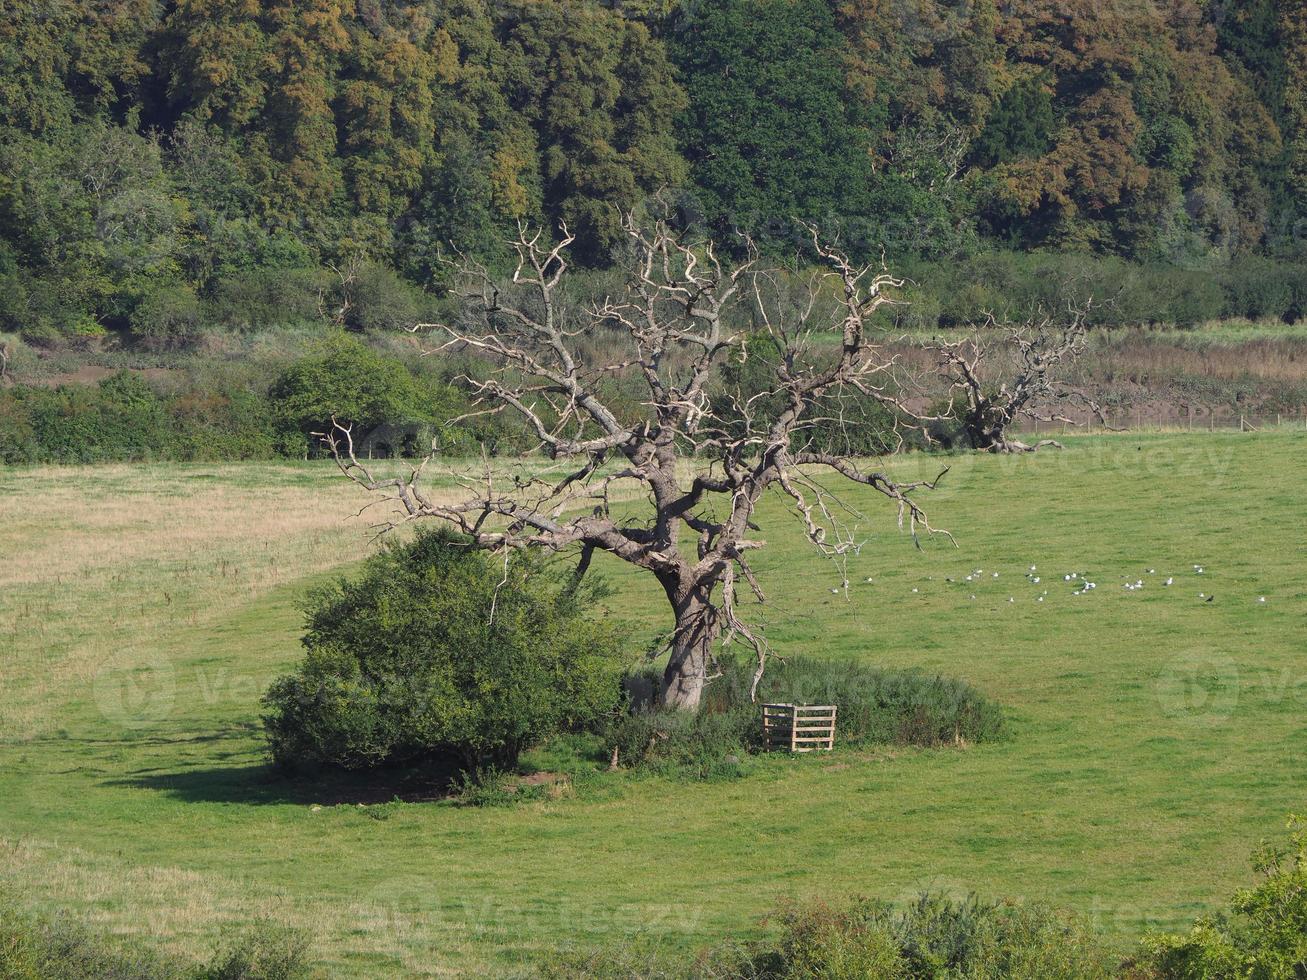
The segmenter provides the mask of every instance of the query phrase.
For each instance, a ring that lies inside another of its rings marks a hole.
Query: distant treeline
[[[1151,268],[1175,267],[1170,305],[1144,317],[1187,321],[1224,312],[1216,269],[1249,256],[1299,264],[1307,253],[1307,0],[1095,4],[1091,0],[855,3],[826,0],[305,0],[61,3],[0,0],[0,329],[51,348],[116,332],[161,345],[187,344],[203,328],[248,329],[318,316],[348,328],[380,328],[417,318],[443,283],[437,248],[448,242],[502,264],[505,232],[519,218],[573,229],[578,260],[602,269],[621,239],[616,217],[665,187],[678,218],[726,238],[741,229],[776,252],[792,248],[792,217],[816,220],[853,250],[900,264],[978,262],[1001,249],[1110,256]],[[1271,316],[1302,308],[1279,295],[1266,303]]]

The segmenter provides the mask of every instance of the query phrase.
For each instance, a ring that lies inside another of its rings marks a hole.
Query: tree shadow
[[[170,772],[142,771],[125,778],[106,781],[106,785],[153,790],[187,802],[212,802],[251,805],[311,805],[374,804],[400,800],[404,802],[431,802],[449,797],[456,788],[459,771],[452,763],[439,762],[425,765],[419,769],[387,770],[365,775],[334,771],[311,774],[288,775],[270,763],[236,766],[196,768]]]

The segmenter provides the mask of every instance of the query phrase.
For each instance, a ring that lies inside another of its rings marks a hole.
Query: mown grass
[[[961,676],[1009,709],[1009,739],[966,749],[846,751],[827,757],[751,759],[744,779],[697,782],[628,774],[584,779],[572,796],[509,808],[461,808],[439,804],[335,805],[326,793],[269,779],[258,729],[259,694],[298,657],[298,598],[307,584],[361,556],[370,538],[358,493],[323,466],[121,467],[0,471],[0,881],[37,909],[67,908],[123,936],[160,936],[166,952],[201,958],[224,931],[269,918],[312,931],[316,953],[335,975],[360,976],[529,971],[533,958],[552,945],[588,946],[652,933],[681,948],[762,929],[758,917],[782,899],[859,894],[903,900],[924,889],[1037,898],[1079,909],[1124,947],[1148,924],[1178,927],[1247,880],[1247,852],[1302,804],[1307,668],[1301,640],[1307,607],[1301,495],[1307,472],[1304,434],[1069,437],[1066,451],[1013,459],[957,457],[929,509],[958,539],[956,550],[939,537],[916,551],[878,498],[846,493],[868,515],[847,598],[775,500],[762,515],[768,547],[756,563],[770,603],[755,612],[777,649]],[[626,569],[608,568],[618,592],[607,604],[629,627],[633,653],[665,625],[660,600]],[[902,476],[924,475],[942,460],[911,456],[893,463]],[[1074,570],[1098,581],[1094,593],[1076,597],[1061,576]],[[1038,587],[1023,576],[1036,563]]]

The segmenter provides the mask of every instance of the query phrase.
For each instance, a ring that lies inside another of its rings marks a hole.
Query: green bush
[[[1005,729],[1001,709],[964,681],[911,670],[887,670],[850,661],[794,657],[770,662],[759,686],[757,703],[750,701],[753,663],[730,659],[722,661],[720,675],[707,685],[699,712],[664,711],[643,706],[610,722],[604,733],[607,744],[625,764],[689,769],[705,776],[731,773],[735,764],[721,765],[725,759],[762,748],[761,703],[837,704],[837,745],[890,744],[936,746],[981,742],[1002,737]],[[658,672],[647,668],[628,676],[627,689],[657,690]]]
[[[1293,322],[1302,318],[1307,307],[1307,268],[1258,258],[1249,258],[1233,265],[1221,276],[1226,296],[1224,316],[1258,320],[1273,319]]]
[[[328,766],[357,770],[455,759],[468,771],[512,766],[523,749],[563,729],[594,724],[618,702],[615,632],[585,615],[586,606],[598,597],[593,586],[574,591],[561,585],[532,555],[493,560],[450,533],[422,529],[410,544],[391,544],[369,560],[361,576],[318,591],[311,597],[304,640],[307,656],[296,672],[277,681],[265,697],[267,734],[274,761],[292,768]]]
[[[308,937],[299,930],[270,923],[263,923],[238,935],[231,943],[217,953],[214,958],[200,973],[201,980],[308,980],[322,975],[310,965]]]
[[[66,463],[89,463],[108,459],[139,460],[170,458],[173,448],[173,429],[163,400],[141,377],[123,371],[93,386],[67,385],[53,390],[16,387],[0,398],[9,402],[8,408],[1,411],[12,416],[22,413],[27,418],[22,428],[32,434],[20,444],[9,446],[0,441],[0,447],[10,462],[48,461]]]
[[[0,893],[0,976],[8,980],[309,980],[320,975],[310,967],[307,938],[296,930],[265,923],[236,935],[206,965],[197,966],[164,955],[140,940],[111,940],[65,915],[39,916],[23,911],[12,897]]]
[[[170,285],[150,293],[133,310],[130,319],[132,333],[149,347],[160,349],[184,346],[193,342],[198,336],[202,319],[201,304],[193,289],[184,285]]]
[[[0,898],[0,976],[10,980],[179,980],[196,975],[179,962],[167,960],[150,949],[110,943],[67,917],[38,917],[25,914],[12,899]]]
[[[950,900],[926,894],[902,910],[883,902],[862,901],[838,910],[819,904],[795,907],[780,914],[781,938],[754,952],[736,968],[735,975],[784,980],[819,977],[826,980],[887,980],[902,978],[991,978],[995,980],[1088,980],[1113,976],[1112,961],[1089,930],[1076,919],[1041,905]]]
[[[421,455],[428,451],[440,424],[466,411],[466,403],[456,390],[432,378],[415,376],[399,361],[374,350],[356,338],[340,332],[322,341],[317,350],[294,363],[273,384],[269,394],[276,420],[301,455],[316,450],[321,445],[314,434],[329,432],[333,416],[343,426],[351,426],[356,451],[361,455],[402,456]],[[456,452],[469,448],[462,443],[465,433],[441,430],[443,450]]]
[[[1225,911],[1198,920],[1187,934],[1157,934],[1146,938],[1140,965],[1160,980],[1282,980],[1307,976],[1307,823],[1294,817],[1290,822],[1290,845],[1287,849],[1264,847],[1255,857],[1254,866],[1263,879],[1252,888],[1238,890]]]
[[[353,329],[369,331],[389,331],[411,327],[422,319],[430,303],[426,296],[389,267],[375,263],[365,263],[358,272],[348,290],[348,308],[345,315],[345,325]]]
[[[1063,310],[1069,301],[1082,306],[1092,298],[1089,324],[1100,327],[1170,324],[1187,327],[1226,317],[1298,321],[1307,309],[1307,277],[1301,265],[1263,258],[1245,258],[1224,266],[1192,268],[1162,263],[1129,262],[1117,257],[1049,252],[989,251],[949,264],[910,262],[895,270],[911,280],[900,293],[909,305],[893,308],[896,326],[919,331],[960,328],[983,320],[988,313],[1019,321],[1039,310]]]
[[[956,901],[925,894],[903,909],[874,900],[857,900],[839,908],[820,903],[797,905],[782,909],[772,920],[780,927],[774,939],[750,943],[725,942],[691,957],[676,958],[644,941],[627,942],[579,955],[564,955],[545,965],[544,976],[592,980],[627,978],[695,978],[699,980],[1031,980],[1103,980],[1116,975],[1114,958],[1081,920],[1039,904]]]
[[[320,319],[320,297],[328,282],[321,270],[313,268],[260,268],[236,274],[220,280],[214,288],[210,309],[213,320],[232,329],[246,332],[304,323]]]

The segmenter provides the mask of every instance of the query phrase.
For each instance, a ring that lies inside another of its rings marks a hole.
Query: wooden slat
[[[765,745],[768,750],[780,750],[785,748],[792,752],[828,751],[833,749],[837,709],[835,705],[797,705],[786,703],[769,703],[763,705],[762,710]]]

